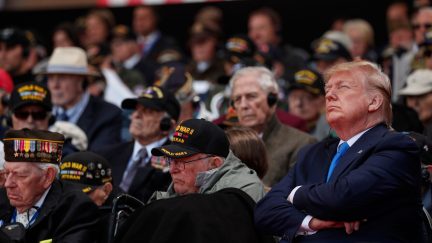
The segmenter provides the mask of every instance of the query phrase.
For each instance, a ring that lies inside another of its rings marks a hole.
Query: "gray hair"
[[[271,93],[278,94],[279,90],[279,87],[275,78],[273,74],[268,68],[262,67],[244,67],[246,68],[242,68],[235,72],[229,82],[230,89],[232,90],[234,86],[234,82],[238,79],[245,76],[251,76],[256,77],[256,79],[261,88],[267,93]]]
[[[53,168],[55,170],[56,174],[57,175],[58,175],[60,170],[58,165],[49,163],[34,163],[38,168],[45,171],[49,168]]]

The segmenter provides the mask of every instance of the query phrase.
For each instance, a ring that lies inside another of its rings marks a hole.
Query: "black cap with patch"
[[[229,142],[225,133],[221,128],[214,124],[203,119],[190,119],[180,123],[176,128],[171,144],[156,148],[153,148],[151,152],[155,156],[166,156],[172,158],[182,158],[191,156],[198,153],[208,154],[223,157],[227,157],[229,150]]]
[[[13,90],[9,102],[9,106],[12,112],[23,106],[28,105],[38,105],[44,107],[48,111],[52,111],[52,105],[50,91],[44,85],[34,82],[27,82],[17,85]]]
[[[157,110],[162,111],[166,111],[171,117],[177,121],[179,117],[180,113],[180,105],[179,103],[173,94],[161,87],[155,86],[151,86],[146,88],[138,98],[128,99],[123,100],[122,105],[121,103],[122,108],[127,109],[136,109],[136,105],[140,104],[148,108]]]
[[[108,162],[101,156],[92,152],[86,151],[84,152],[76,152],[68,155],[64,157],[60,166],[60,180],[69,181],[75,183],[81,187],[83,192],[87,193],[108,182],[112,182],[112,170]]]
[[[297,71],[294,75],[294,79],[290,84],[288,88],[289,91],[296,89],[302,89],[307,91],[314,95],[323,95],[324,93],[324,82],[322,76],[317,72],[311,69],[304,69]]]
[[[337,41],[331,39],[325,38],[321,38],[323,39],[320,39],[316,46],[314,50],[314,55],[313,57],[318,60],[328,61],[332,61],[337,59],[340,58],[344,58],[348,61],[352,61],[352,57],[347,48],[341,43]]]
[[[8,46],[12,46],[19,45],[24,47],[25,48],[29,47],[35,44],[35,39],[33,34],[29,31],[22,30],[17,28],[5,28],[0,31],[0,42],[4,42]]]

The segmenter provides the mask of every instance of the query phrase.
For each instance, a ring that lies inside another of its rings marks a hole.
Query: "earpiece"
[[[168,131],[170,130],[172,125],[171,120],[172,119],[168,116],[166,116],[162,118],[160,122],[160,130],[163,131]]]
[[[273,93],[269,93],[267,97],[267,102],[270,107],[274,106],[277,103],[278,99],[277,94]]]

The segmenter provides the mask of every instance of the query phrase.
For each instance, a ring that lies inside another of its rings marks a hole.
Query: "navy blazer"
[[[133,179],[130,187],[127,193],[147,203],[148,200],[155,191],[166,191],[171,182],[171,176],[169,171],[164,171],[159,168],[152,167],[151,158],[147,164],[143,167],[138,168],[138,170]],[[134,143],[133,141],[127,142],[108,147],[102,150],[98,151],[99,154],[107,159],[111,165],[114,184],[117,188],[120,184],[123,176],[133,152]],[[170,143],[168,139],[166,143]]]
[[[88,145],[88,150],[94,151],[95,149],[99,149],[108,145],[116,144],[121,142],[122,110],[116,106],[96,97],[90,96],[89,101],[84,111],[78,120],[76,125],[80,127],[84,131],[87,136],[89,144]]]
[[[390,130],[384,125],[380,124],[371,129],[361,136],[347,151],[337,165],[329,182],[325,183],[331,161],[336,151],[339,139],[325,140],[316,144],[307,146],[300,151],[296,165],[257,205],[255,213],[255,221],[257,226],[266,232],[277,235],[290,242],[367,242],[371,241],[380,242],[420,242],[422,209],[420,193],[420,164],[417,145],[407,136]],[[306,214],[323,220],[346,221],[368,220],[360,224],[360,230],[348,235],[344,228],[320,230],[315,234],[304,236],[295,236]],[[287,201],[288,196],[295,186],[301,186],[295,193],[293,204]]]

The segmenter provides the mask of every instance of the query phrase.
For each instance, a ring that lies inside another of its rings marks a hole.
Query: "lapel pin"
[[[364,151],[362,150],[360,150],[356,153],[360,154]]]

